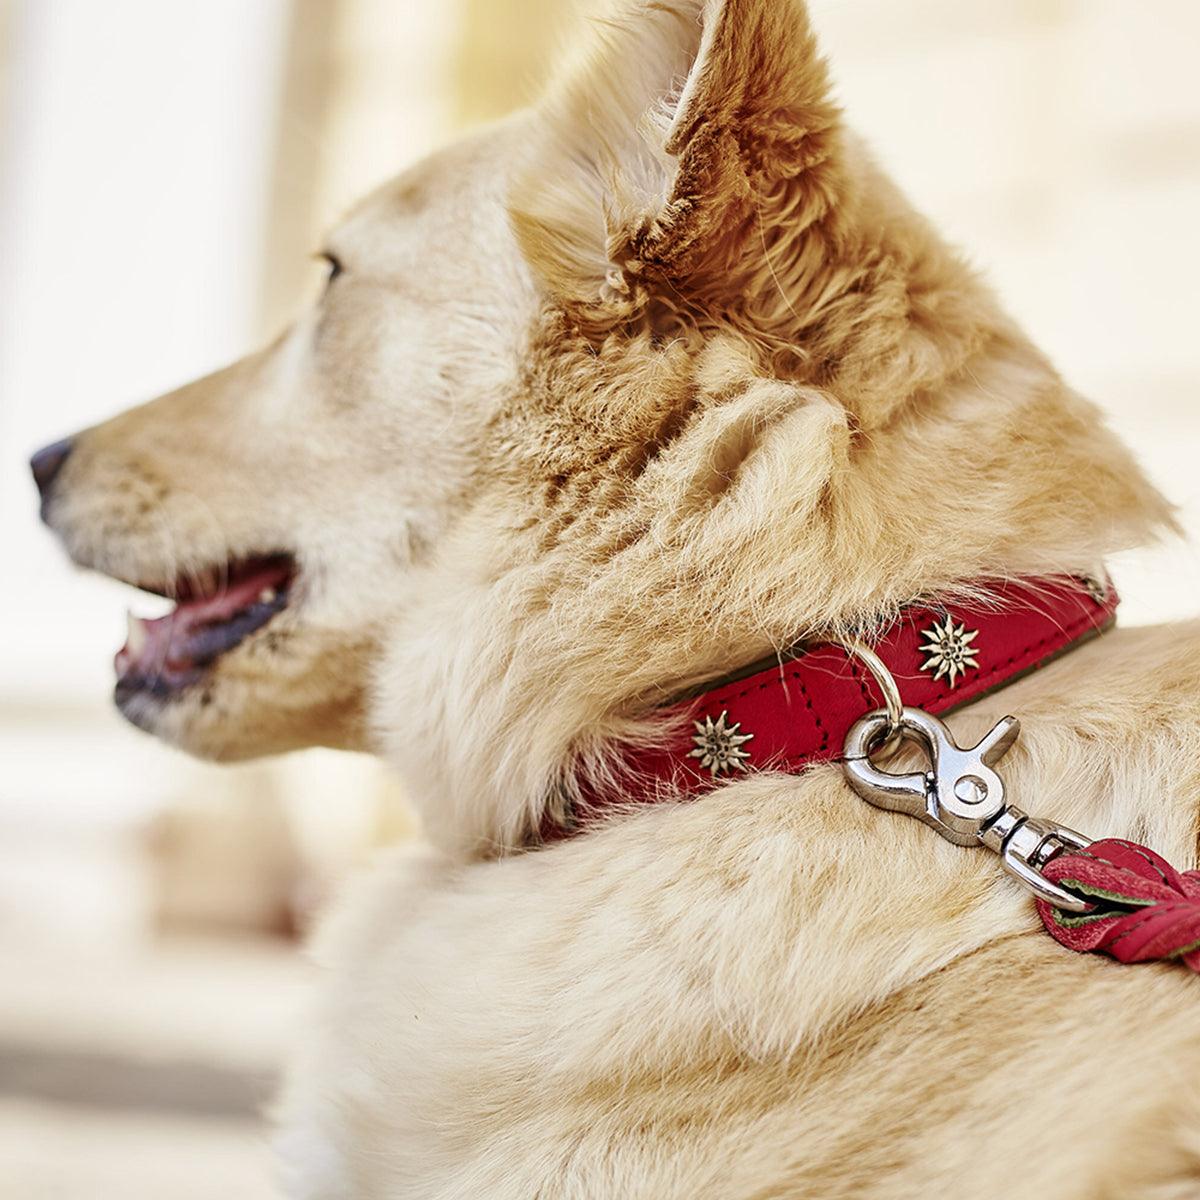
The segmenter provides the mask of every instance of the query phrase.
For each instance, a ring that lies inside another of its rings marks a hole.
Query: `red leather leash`
[[[1149,848],[1121,839],[1105,839],[1052,858],[1041,871],[1049,879],[1096,906],[1091,913],[1069,914],[1040,899],[1036,903],[1046,930],[1063,945],[1078,952],[1104,951],[1123,963],[1176,959],[1200,973],[1200,871],[1179,872]]]

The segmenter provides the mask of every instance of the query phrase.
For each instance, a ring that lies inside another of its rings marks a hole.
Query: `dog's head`
[[[447,524],[471,499],[488,422],[512,381],[528,309],[528,288],[503,209],[506,153],[496,135],[453,150],[417,168],[364,203],[328,240],[328,280],[316,305],[266,350],[39,453],[34,461],[44,516],[77,562],[178,601],[170,615],[152,622],[131,617],[128,643],[117,657],[116,703],[130,721],[199,754],[227,760],[317,743],[356,747],[364,741],[366,674],[392,617],[401,582],[434,552]]]
[[[915,594],[983,574],[1090,567],[1112,545],[1141,537],[1165,510],[1121,451],[842,129],[800,0],[668,0],[635,4],[599,28],[593,52],[542,105],[433,158],[369,199],[329,240],[330,279],[317,305],[269,348],[219,373],[49,448],[34,460],[46,518],[78,562],[180,601],[170,617],[133,624],[118,662],[117,704],[133,722],[200,754],[230,759],[310,744],[385,746],[418,783],[419,798],[466,838],[514,839],[533,820],[570,754],[590,753],[657,697],[815,630],[872,618]]]

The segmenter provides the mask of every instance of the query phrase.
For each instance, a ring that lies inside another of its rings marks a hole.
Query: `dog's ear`
[[[774,290],[783,293],[799,264],[795,239],[815,231],[834,214],[840,185],[838,118],[802,0],[642,0],[599,24],[597,45],[543,104],[540,142],[512,195],[512,214],[526,254],[557,299],[590,321],[608,324],[628,317],[652,299],[674,306],[712,308],[734,302],[756,276],[774,276]]]

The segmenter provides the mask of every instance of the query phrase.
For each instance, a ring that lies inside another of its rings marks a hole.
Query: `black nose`
[[[53,484],[72,449],[72,442],[69,438],[55,442],[36,451],[30,459],[30,467],[36,484],[43,500],[48,498]]]

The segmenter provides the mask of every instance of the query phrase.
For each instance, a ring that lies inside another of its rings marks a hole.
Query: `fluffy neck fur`
[[[746,2],[646,6],[658,40],[638,38],[641,61],[692,62],[684,86],[655,109],[652,86],[610,94],[626,24],[607,32],[604,53],[533,119],[543,146],[512,188],[513,222],[539,287],[522,374],[492,426],[480,497],[423,578],[382,675],[381,711],[404,714],[387,748],[406,773],[431,836],[459,854],[482,855],[521,845],[579,768],[599,773],[619,740],[654,736],[652,707],[678,690],[803,639],[888,619],[905,601],[1011,575],[1084,571],[1170,522],[1169,511],[1088,403],[1072,393],[986,290],[843,133],[798,9]],[[560,180],[553,194],[532,180]],[[778,22],[786,8],[801,25]]]

